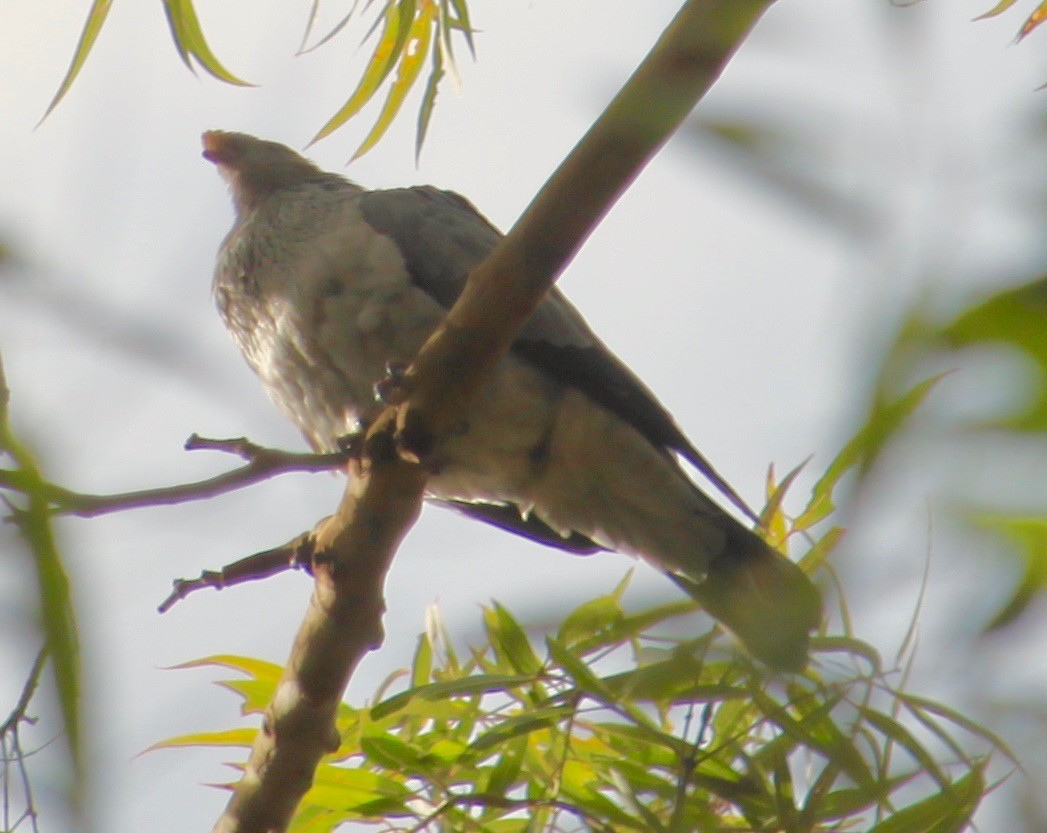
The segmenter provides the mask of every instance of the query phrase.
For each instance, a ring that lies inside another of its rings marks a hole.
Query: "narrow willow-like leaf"
[[[428,131],[432,115],[434,110],[440,83],[446,74],[443,68],[443,51],[439,48],[432,48],[432,66],[419,109],[416,131],[415,152],[415,164],[419,163],[421,153]]]
[[[542,664],[535,653],[525,632],[521,626],[505,607],[496,603],[493,608],[484,610],[484,621],[491,644],[502,665],[520,674],[536,675],[542,670]]]
[[[531,674],[510,675],[485,674],[433,683],[403,692],[376,704],[369,712],[372,719],[379,720],[391,715],[407,706],[413,699],[417,698],[432,701],[463,695],[490,693],[529,684],[535,679]]]
[[[1044,0],[1030,15],[1022,26],[1018,36],[1018,40],[1022,39],[1043,23],[1047,18],[1047,0]]]
[[[341,126],[362,109],[373,96],[394,66],[399,54],[396,47],[400,38],[401,18],[394,6],[388,6],[383,16],[384,29],[363,76],[354,91],[345,103],[317,133],[310,142],[310,145],[325,137]]]
[[[618,701],[617,695],[607,687],[585,663],[579,656],[557,639],[550,637],[547,640],[547,646],[550,656],[575,682],[579,689],[605,703],[612,704]]]
[[[939,332],[950,347],[957,348],[991,345],[1003,345],[1020,353],[1037,367],[1039,377],[1028,386],[1030,404],[1021,413],[990,423],[986,426],[1032,432],[1038,436],[1047,431],[1047,276],[1042,276],[1032,281],[996,294],[968,308]]]
[[[981,20],[993,17],[998,15],[1005,11],[1017,2],[1017,0],[1001,0],[998,4],[988,11],[974,18],[974,20]]]
[[[396,78],[390,88],[384,105],[372,129],[355,152],[351,161],[357,159],[372,149],[386,132],[399,111],[408,93],[417,79],[427,55],[432,35],[434,7],[426,3],[410,28],[408,36],[402,47],[402,56]]]
[[[755,704],[767,719],[779,727],[790,737],[809,748],[819,752],[845,772],[860,785],[868,785],[876,782],[866,762],[851,741],[837,729],[830,734],[825,733],[829,713],[833,705],[829,703],[799,719],[792,717],[784,707],[754,685],[750,692]]]
[[[825,564],[829,556],[835,549],[846,534],[846,529],[839,527],[831,527],[803,556],[798,563],[810,576],[817,573]]]
[[[609,646],[627,642],[657,624],[676,617],[693,613],[699,608],[694,601],[681,601],[669,603],[634,614],[627,614],[617,623],[602,633],[593,635],[572,645],[572,649],[582,656]]]
[[[251,86],[250,84],[234,75],[224,67],[207,43],[191,0],[163,0],[173,39],[183,60],[191,68],[188,55],[193,57],[205,71],[217,79],[237,86]]]
[[[80,659],[75,610],[68,577],[54,538],[50,506],[43,494],[44,480],[32,454],[14,436],[7,421],[10,396],[3,368],[0,362],[0,454],[5,453],[14,463],[14,468],[24,474],[30,485],[25,491],[28,503],[23,507],[4,501],[11,512],[5,520],[15,524],[31,554],[35,570],[45,648],[50,657],[74,772],[78,783],[82,777],[80,718]]]
[[[370,814],[379,809],[375,805],[380,803],[392,810],[398,807],[402,812],[403,806],[402,801],[411,795],[412,791],[399,780],[386,774],[356,767],[332,766],[320,766],[317,771],[313,785],[303,798],[303,804],[339,811],[364,809]]]
[[[433,653],[432,646],[427,634],[422,633],[419,637],[411,672],[411,687],[416,688],[428,684],[431,678],[433,662]]]
[[[472,35],[473,29],[470,20],[469,12],[465,0],[450,0],[452,6],[456,15],[456,19],[453,26],[462,32],[470,52],[474,59],[476,56],[475,47]]]
[[[620,602],[621,588],[613,592],[585,602],[569,614],[563,621],[557,633],[557,639],[566,645],[572,646],[595,634],[604,632],[620,624],[624,615]]]
[[[882,669],[882,659],[878,651],[868,643],[853,637],[841,636],[814,636],[811,641],[812,652],[820,653],[837,652],[843,652],[863,659],[871,665],[874,674],[879,674]]]
[[[962,830],[981,796],[984,785],[984,776],[981,767],[977,767],[953,785],[948,792],[942,791],[914,804],[898,810],[868,831],[868,833],[949,833]]]
[[[40,121],[43,122],[65,96],[80,71],[90,52],[111,8],[112,0],[93,0],[88,16],[82,31],[70,65],[56,93]]]
[[[911,710],[920,710],[937,716],[948,721],[972,734],[985,740],[1004,754],[1015,764],[1019,763],[1015,754],[1003,740],[995,733],[953,709],[927,698],[905,692],[893,691],[893,695]]]
[[[473,750],[478,752],[487,750],[513,739],[552,727],[569,717],[574,711],[574,706],[567,705],[540,708],[509,717],[475,740],[471,746]]]
[[[787,536],[788,528],[787,519],[781,510],[781,506],[785,496],[791,486],[810,460],[810,456],[788,473],[779,485],[774,483],[774,468],[769,466],[766,484],[767,503],[760,516],[757,524],[768,532],[768,543],[777,548],[784,544]]]
[[[195,72],[187,45],[181,33],[182,22],[176,0],[164,0],[163,4],[165,15],[174,45],[183,63],[191,72]]]
[[[360,741],[361,750],[368,758],[394,771],[405,770],[413,772],[425,768],[424,755],[421,750],[390,734],[363,736]]]
[[[809,505],[794,522],[794,529],[798,531],[808,528],[826,517],[834,511],[833,492],[845,474],[852,469],[857,469],[860,475],[866,472],[884,445],[900,428],[905,421],[925,399],[933,387],[945,374],[939,374],[920,383],[895,400],[877,404],[866,423],[837,456],[816,484]]]
[[[490,768],[490,773],[485,784],[482,784],[486,792],[497,795],[505,795],[517,780],[520,774],[525,753],[527,749],[527,738],[522,737],[506,744],[495,765]]]
[[[204,746],[213,747],[238,747],[251,748],[258,731],[252,728],[238,728],[224,731],[193,733],[170,738],[153,744],[147,748],[146,752],[162,749],[170,748]]]
[[[868,724],[872,725],[892,741],[902,747],[912,756],[925,772],[937,781],[944,792],[952,788],[950,782],[933,757],[918,741],[908,729],[889,715],[863,706],[860,710],[862,717]]]
[[[274,692],[274,686],[268,682],[251,679],[245,680],[228,680],[218,681],[217,685],[235,693],[242,698],[241,713],[245,715],[257,713],[263,713],[267,706],[271,702]]]
[[[358,4],[358,0],[354,0],[352,7],[330,31],[313,46],[306,46],[314,26],[319,4],[319,0],[314,1],[297,55],[307,54],[324,45],[340,33],[355,14]]]
[[[1047,516],[1009,516],[998,514],[980,514],[972,517],[973,521],[983,528],[999,534],[1013,544],[1023,562],[1023,574],[1018,586],[1008,600],[985,628],[988,633],[1006,627],[1020,617],[1034,600],[1041,597],[1047,589]]]

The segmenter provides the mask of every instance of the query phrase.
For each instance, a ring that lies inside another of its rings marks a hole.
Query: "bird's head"
[[[203,156],[216,165],[219,171],[229,184],[237,210],[242,212],[253,208],[269,195],[283,188],[296,186],[331,176],[291,149],[279,143],[263,140],[241,133],[212,130],[202,134]]]

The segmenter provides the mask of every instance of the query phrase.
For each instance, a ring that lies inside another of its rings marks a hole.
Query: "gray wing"
[[[677,452],[687,459],[727,497],[755,522],[755,515],[682,432],[654,395],[592,332],[580,314],[555,287],[535,311],[512,346],[513,353],[543,370],[549,376],[581,391],[634,427],[664,453]],[[397,243],[414,283],[449,310],[457,299],[469,273],[485,259],[503,236],[465,199],[458,194],[429,187],[366,192],[360,199],[360,208],[368,224]],[[513,530],[549,544],[532,526],[534,521],[519,519],[529,528]],[[497,521],[473,512],[486,521],[506,526],[506,518],[500,515]],[[459,508],[469,513],[468,505]]]

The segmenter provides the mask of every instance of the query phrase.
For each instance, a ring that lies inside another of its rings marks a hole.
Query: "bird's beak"
[[[212,130],[202,133],[203,152],[202,156],[209,161],[220,166],[229,164],[231,157],[229,143],[226,139],[226,134],[222,131]]]

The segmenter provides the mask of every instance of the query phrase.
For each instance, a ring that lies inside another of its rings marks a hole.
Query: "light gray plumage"
[[[680,454],[706,473],[732,500],[738,501],[650,392],[598,339],[567,300],[554,288],[538,308],[466,415],[467,430],[446,440],[432,455],[427,495],[503,528],[576,553],[612,549],[639,556],[661,568],[740,638],[754,655],[778,667],[796,669],[806,662],[809,633],[821,619],[819,595],[803,572],[708,499],[684,474],[674,455]],[[469,273],[493,250],[501,235],[464,198],[428,187],[371,192],[317,167],[287,147],[241,134],[212,131],[204,134],[204,156],[216,164],[230,185],[238,218],[220,249],[213,290],[227,328],[272,397],[318,450],[334,448],[339,439],[382,411],[372,391],[391,363],[408,363],[457,298]]]

